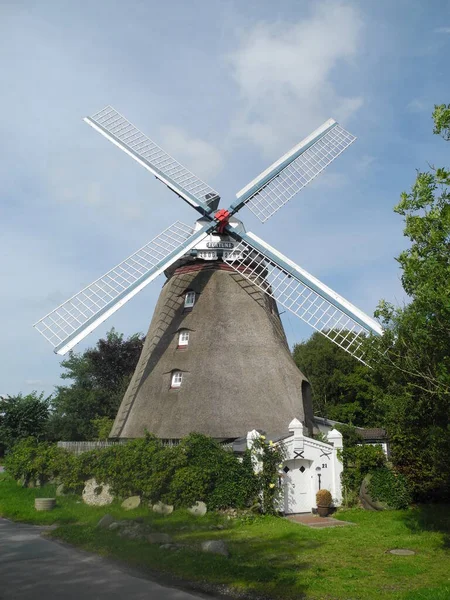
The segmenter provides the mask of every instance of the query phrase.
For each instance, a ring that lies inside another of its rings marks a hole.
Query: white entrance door
[[[284,477],[284,510],[286,514],[300,513],[305,512],[310,512],[313,506],[312,495],[312,491],[311,468],[310,470],[311,461],[303,459],[287,460],[284,467],[285,476]]]

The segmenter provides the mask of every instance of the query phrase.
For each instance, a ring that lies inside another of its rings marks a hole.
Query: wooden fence
[[[124,439],[113,441],[61,441],[57,442],[57,446],[66,450],[76,455],[93,450],[126,443],[131,440]],[[178,446],[181,440],[174,439],[160,439],[163,446]]]

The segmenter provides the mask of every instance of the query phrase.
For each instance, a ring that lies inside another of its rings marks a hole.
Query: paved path
[[[330,517],[322,517],[308,513],[304,513],[306,514],[291,515],[287,517],[290,520],[297,523],[314,528],[340,527],[350,525],[354,525],[354,523],[349,522],[340,520]]]
[[[105,559],[41,537],[44,528],[15,523],[0,518],[0,600],[142,600],[200,600],[201,596],[194,595],[174,588],[165,587],[125,569],[121,569]]]

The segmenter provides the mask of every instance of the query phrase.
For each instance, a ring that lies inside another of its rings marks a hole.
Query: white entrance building
[[[341,474],[343,469],[342,464],[338,457],[338,451],[343,447],[341,434],[335,428],[326,434],[328,444],[308,437],[303,434],[303,425],[298,419],[294,419],[288,426],[289,434],[274,443],[283,444],[285,451],[285,458],[279,473],[279,483],[283,491],[280,502],[279,509],[286,514],[290,514],[310,512],[316,505],[316,492],[320,489],[328,489],[331,493],[334,506],[339,506],[342,501]],[[247,433],[247,447],[251,448],[255,439],[261,435],[258,431],[254,430]]]

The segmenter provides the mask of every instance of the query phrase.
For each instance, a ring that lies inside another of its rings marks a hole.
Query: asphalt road
[[[15,523],[0,518],[0,600],[116,600],[120,599],[133,600],[149,599],[156,600],[204,600],[203,596],[194,595],[174,588],[166,587],[140,576],[134,572],[119,568],[113,563],[105,559],[41,537],[44,528]]]

